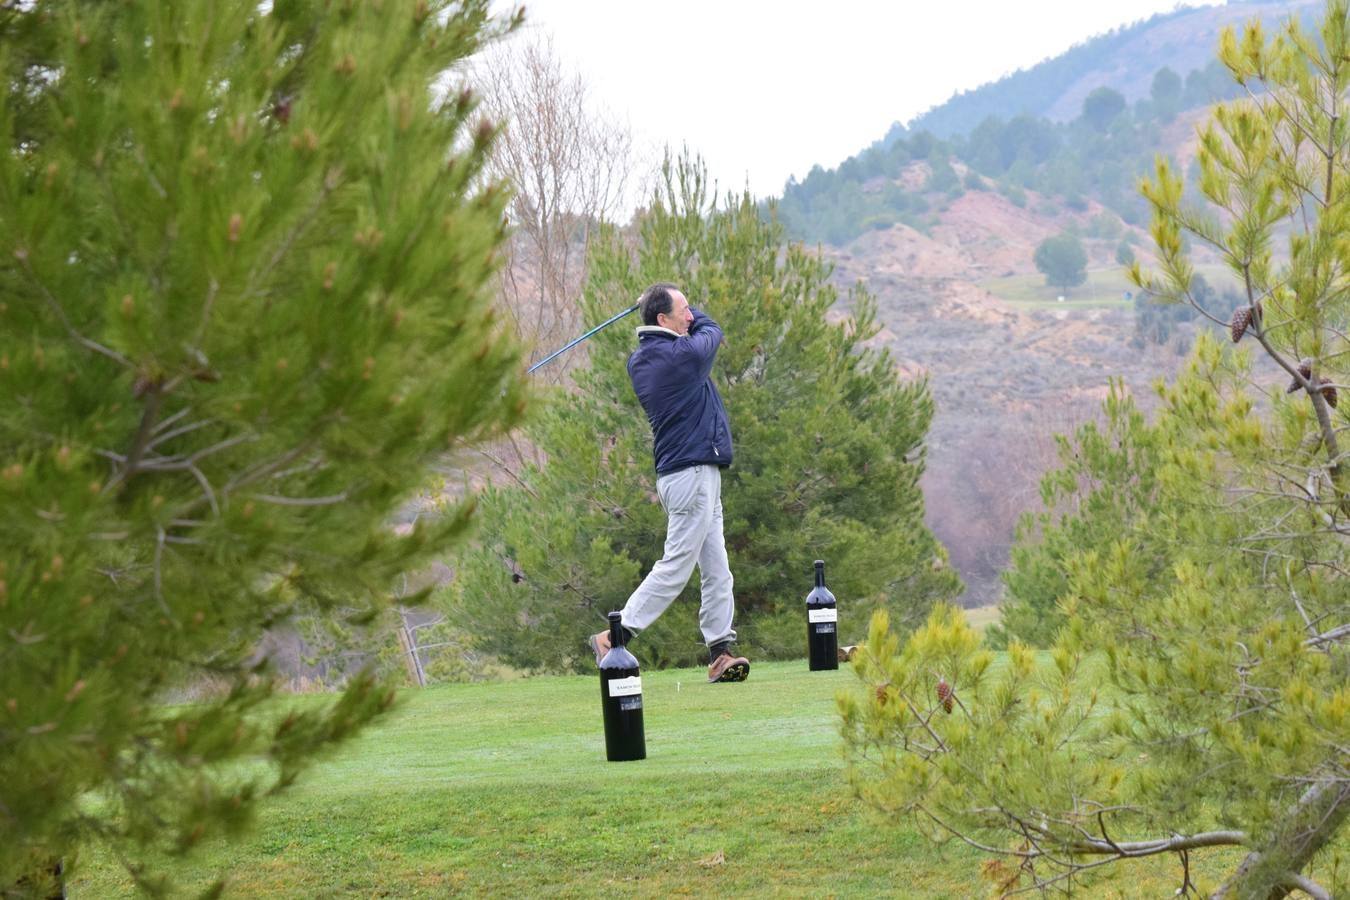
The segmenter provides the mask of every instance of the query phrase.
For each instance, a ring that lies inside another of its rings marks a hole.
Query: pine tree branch
[[[1350,636],[1350,624],[1344,624],[1304,641],[1304,645],[1310,647],[1320,647],[1321,645],[1340,641]]]
[[[314,222],[327,199],[340,183],[340,174],[334,169],[324,174],[320,191],[311,204],[284,237],[265,265],[250,274],[244,296],[251,296],[259,283],[268,277],[284,258],[298,239]],[[210,306],[204,309],[200,330],[204,333]],[[215,283],[213,279],[213,291],[208,299],[214,298]],[[271,302],[270,297],[264,308],[270,308]]]
[[[209,503],[214,515],[219,517],[220,511],[215,494],[208,479],[202,471],[194,464],[189,463],[188,469],[200,485]]]
[[[158,528],[156,546],[153,561],[153,582],[155,599],[166,616],[172,619],[172,614],[164,599],[162,587],[162,559],[163,551],[166,541],[166,533],[162,528]]]
[[[201,539],[185,537],[180,537],[167,534],[164,540],[166,544],[188,545],[195,546],[203,545],[204,543]]]
[[[243,443],[248,443],[259,439],[256,435],[245,433],[221,441],[195,452],[187,457],[175,456],[154,456],[148,460],[142,461],[136,468],[135,472],[160,472],[189,471],[202,459]],[[105,451],[98,451],[103,455],[116,458],[116,454],[112,454]]]
[[[1295,873],[1287,876],[1280,886],[1296,888],[1309,895],[1314,900],[1333,900],[1332,894],[1325,888],[1303,875]]]
[[[534,499],[539,499],[537,492],[526,482],[522,479],[501,459],[492,453],[485,447],[477,447],[477,452],[494,464],[494,466],[506,475]],[[520,455],[519,447],[516,455]]]
[[[21,264],[21,268],[32,284],[39,292],[51,310],[55,313],[70,337],[78,344],[94,352],[113,360],[126,369],[134,370],[135,366],[130,360],[116,351],[86,337],[75,328],[62,306],[33,270],[29,261],[27,252],[22,250],[14,252]]]
[[[1331,108],[1326,111],[1329,119],[1328,123],[1328,139],[1327,150],[1325,154],[1325,187],[1323,208],[1329,208],[1334,199],[1334,177],[1336,156],[1335,137],[1338,118],[1337,107],[1338,92],[1333,91],[1330,98]],[[1331,76],[1338,80],[1338,73]]]
[[[939,749],[943,752],[947,752],[949,749],[945,743],[929,724],[929,719],[924,717],[919,711],[908,695],[897,686],[897,693],[904,700],[910,711],[915,718],[924,728],[936,743]]]
[[[161,443],[215,423],[218,420],[208,419],[186,425],[154,438],[147,446],[146,450],[152,450]],[[154,431],[162,430],[165,423],[162,422]],[[181,416],[187,409],[175,415]]]
[[[1315,148],[1324,156],[1330,155],[1328,149],[1323,146],[1316,137],[1286,105],[1276,90],[1269,90],[1261,95],[1257,95],[1247,83],[1242,85],[1247,92],[1248,96],[1259,109],[1262,105],[1261,101],[1263,97],[1277,105],[1288,122],[1294,125]],[[1317,198],[1321,206],[1321,198]]]
[[[296,507],[304,507],[334,505],[350,499],[347,491],[339,494],[322,497],[307,497],[295,498],[276,495],[250,494],[249,498],[276,505]]]
[[[1291,598],[1296,608],[1304,622],[1307,630],[1315,633],[1316,629],[1303,604],[1296,590],[1290,586],[1289,593]],[[1286,564],[1286,579],[1292,581],[1288,569]]]
[[[152,386],[147,393],[142,413],[141,421],[131,447],[126,455],[121,468],[115,472],[102,489],[106,491],[136,474],[139,469],[155,424],[156,417],[163,396],[158,386]]]
[[[1004,898],[1034,891],[1040,891],[1090,870],[1113,864],[1124,860],[1175,852],[1183,855],[1192,850],[1210,847],[1244,845],[1248,842],[1245,833],[1237,831],[1222,831],[1201,833],[1189,836],[1175,835],[1170,838],[1151,841],[1117,843],[1108,839],[1069,844],[1065,849],[1076,855],[1100,855],[1106,858],[1084,863],[1052,857],[1041,845],[1040,841],[1020,822],[1023,827],[1023,836],[1032,850],[997,850],[1002,855],[1012,855],[1023,859],[1025,868],[1032,874],[1033,881],[1031,885],[1004,893]],[[1063,870],[1049,878],[1038,876],[1030,865],[1039,859],[1046,859]]]
[[[1100,833],[1104,841],[1113,849],[1118,852],[1124,852],[1116,842],[1111,838],[1107,829],[1105,814],[1108,810],[1099,810],[1096,814]]]
[[[944,821],[920,804],[916,808],[947,832],[976,848],[1002,856],[1012,856],[1028,860],[1044,859],[1065,870],[1050,880],[1037,878],[1036,884],[1026,890],[1039,889],[1086,870],[1128,859],[1221,846],[1247,846],[1250,839],[1245,832],[1233,830],[1204,832],[1188,835],[1174,834],[1170,837],[1141,841],[1115,841],[1106,831],[1104,814],[1122,808],[1104,809],[1097,813],[1101,837],[1094,837],[1080,826],[1055,820],[1058,824],[1067,824],[1082,836],[1071,840],[1060,839],[1050,828],[1048,819],[1038,825],[1001,807],[982,809],[973,812],[1001,816],[1025,841],[1025,848],[992,848],[975,841]],[[1102,856],[1106,858],[1090,863],[1081,863],[1055,856],[1044,846],[1046,841],[1053,842],[1065,852],[1074,856]]]
[[[143,146],[137,142],[134,147],[134,151],[131,155],[140,166],[146,177],[147,181],[159,197],[164,200],[168,200],[168,193],[151,168],[145,156]]]
[[[1025,851],[1006,848],[998,848],[983,844],[972,839],[938,817],[924,806],[920,804],[915,807],[942,829],[956,838],[974,848],[994,855],[1005,856],[1013,856],[1021,858],[1034,858],[1037,854],[1033,851]]]
[[[219,284],[215,278],[211,276],[207,295],[204,301],[199,323],[190,345],[194,348],[199,348],[205,335],[213,308],[219,289]]]
[[[1283,886],[1298,875],[1311,858],[1334,838],[1340,826],[1350,814],[1350,782],[1330,778],[1314,784],[1284,816],[1273,823],[1270,834],[1261,847],[1249,853],[1214,895],[1215,900],[1253,896],[1279,898],[1289,893]]]
[[[1256,329],[1254,336],[1270,358],[1288,373],[1294,381],[1308,393],[1318,420],[1319,429],[1329,457],[1328,469],[1339,503],[1344,502],[1344,492],[1340,485],[1340,453],[1336,430],[1331,423],[1328,406],[1319,386],[1314,387],[1311,374],[1307,379],[1298,371],[1298,367],[1291,362],[1272,345],[1264,331]],[[1254,303],[1249,269],[1244,268],[1246,273],[1246,284],[1249,301]]]
[[[156,425],[152,433],[153,435],[157,435],[166,428],[168,428],[191,411],[192,406],[185,406],[183,409],[161,421]]]
[[[186,458],[187,464],[195,464],[212,455],[241,444],[254,442],[260,438],[249,431],[223,440],[200,450],[196,451]]]
[[[221,494],[228,495],[235,491],[269,477],[277,471],[310,450],[313,446],[313,442],[308,442],[271,459],[260,462],[236,474],[221,489]],[[195,503],[183,512],[184,515],[197,507]]]

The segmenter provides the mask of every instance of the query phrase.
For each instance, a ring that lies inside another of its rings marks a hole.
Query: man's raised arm
[[[687,339],[688,351],[699,359],[699,378],[707,377],[710,373],[718,349],[723,340],[723,331],[716,321],[698,309],[689,307],[694,319],[690,326]]]

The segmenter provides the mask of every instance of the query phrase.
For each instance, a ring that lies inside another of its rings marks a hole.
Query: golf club
[[[532,366],[526,371],[530,374],[567,350],[622,318],[638,309],[639,304],[635,304],[612,317],[569,343]]]

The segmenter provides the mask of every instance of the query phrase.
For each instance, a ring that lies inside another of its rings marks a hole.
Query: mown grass
[[[751,680],[739,685],[705,685],[702,669],[644,673],[648,760],[617,765],[605,762],[595,677],[536,677],[503,683],[446,686],[408,692],[398,710],[307,775],[288,794],[265,805],[248,840],[208,845],[189,863],[173,867],[185,891],[225,874],[230,897],[628,896],[981,897],[991,891],[979,874],[983,855],[961,844],[932,845],[907,822],[884,819],[852,800],[843,778],[833,696],[854,683],[850,670],[810,674],[803,662],[755,664]],[[1123,869],[1083,894],[1097,897],[1164,896],[1178,885],[1175,860],[1150,860]],[[131,882],[108,856],[94,849],[84,855],[70,887],[73,898],[132,896]],[[1231,853],[1203,857],[1197,864],[1214,878],[1233,864]]]
[[[1066,292],[1046,285],[1044,276],[1037,274],[1007,276],[983,281],[978,285],[1006,302],[1029,308],[1079,309],[1121,307],[1129,305],[1131,301],[1125,299],[1125,292],[1137,290],[1124,279],[1123,270],[1091,270],[1088,282]],[[1062,303],[1056,299],[1062,294],[1066,297]]]
[[[1089,270],[1087,282],[1066,292],[1046,285],[1044,276],[1038,273],[992,278],[979,282],[979,286],[1004,301],[1029,308],[1044,309],[1084,309],[1126,307],[1134,302],[1125,295],[1132,297],[1139,291],[1127,278],[1125,266],[1113,266],[1106,268]],[[1223,266],[1208,265],[1195,267],[1214,286],[1227,285],[1233,278]],[[1066,297],[1063,303],[1057,299],[1062,293]]]
[[[966,622],[975,632],[982,634],[990,626],[1001,621],[1001,608],[995,605],[970,608],[964,610]]]

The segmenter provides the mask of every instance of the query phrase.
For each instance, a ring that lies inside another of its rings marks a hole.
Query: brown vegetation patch
[[[959,248],[933,239],[907,225],[897,224],[887,229],[868,231],[849,245],[855,257],[850,268],[862,268],[859,277],[870,277],[877,274],[891,274],[909,277],[950,277],[966,272],[969,268],[969,260],[962,256]],[[871,265],[857,265],[864,260]]]
[[[922,189],[932,175],[932,168],[927,162],[918,161],[907,164],[901,171],[897,182],[905,191],[916,191]]]
[[[942,215],[941,223],[932,228],[934,240],[946,245],[960,248],[968,268],[959,274],[981,278],[1015,272],[1035,271],[1032,259],[1035,247],[1040,241],[1060,231],[1061,223],[1017,206],[1001,195],[984,191],[971,191],[956,199]]]

